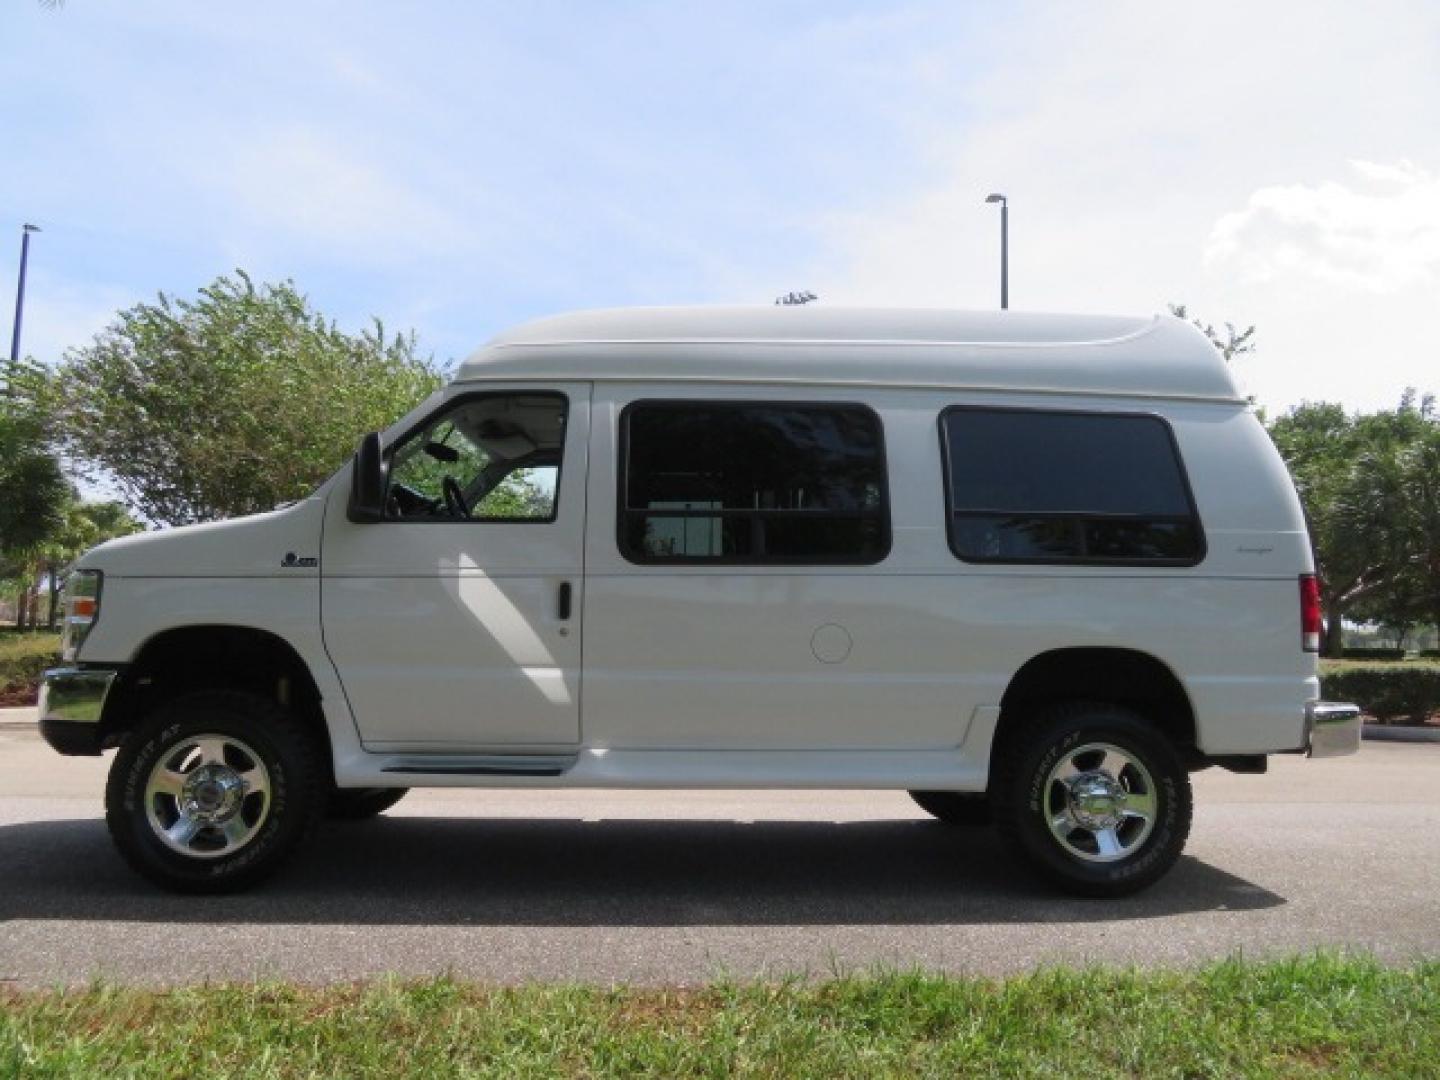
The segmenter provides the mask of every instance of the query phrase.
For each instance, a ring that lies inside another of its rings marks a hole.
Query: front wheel
[[[1036,715],[997,754],[994,806],[1002,836],[1025,863],[1064,890],[1082,896],[1108,898],[1132,894],[1154,883],[1173,866],[1183,849],[1191,825],[1192,801],[1188,772],[1173,746],[1137,714],[1114,705],[1077,703],[1052,707]]]
[[[240,891],[274,872],[310,833],[323,812],[325,794],[314,741],[280,705],[259,696],[227,691],[186,694],[157,709],[125,740],[111,768],[106,791],[106,821],[115,844],[132,867],[157,884],[179,892],[214,893]]]

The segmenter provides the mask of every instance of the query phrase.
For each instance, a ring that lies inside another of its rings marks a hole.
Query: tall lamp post
[[[16,304],[10,358],[12,365],[18,362],[20,342],[29,247],[31,233],[41,231],[36,225],[24,223],[22,233],[22,246]]]
[[[1002,310],[1008,309],[1008,202],[1005,194],[993,193],[986,197],[986,203],[1000,203],[1001,220],[1001,301],[1000,306]]]

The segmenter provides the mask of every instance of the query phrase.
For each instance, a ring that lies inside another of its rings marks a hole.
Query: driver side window
[[[450,404],[398,443],[391,456],[386,502],[387,519],[411,521],[455,520],[533,522],[554,521],[564,442],[567,398],[554,392],[506,392],[468,396]]]

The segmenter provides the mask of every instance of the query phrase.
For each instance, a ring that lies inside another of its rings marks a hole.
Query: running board
[[[998,706],[977,706],[957,746],[898,750],[866,749],[814,750],[776,749],[647,749],[523,747],[511,752],[421,752],[406,750],[385,754],[355,749],[334,759],[336,780],[344,787],[463,787],[686,788],[832,788],[985,791],[991,744],[1000,713]]]
[[[549,756],[490,755],[485,756],[436,755],[408,757],[382,769],[385,774],[447,776],[486,776],[553,777],[562,775],[575,765],[576,755]]]

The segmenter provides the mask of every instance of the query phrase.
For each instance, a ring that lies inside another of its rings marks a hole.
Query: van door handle
[[[558,605],[558,616],[561,621],[570,620],[572,607],[572,584],[568,581],[564,581],[559,584]]]

